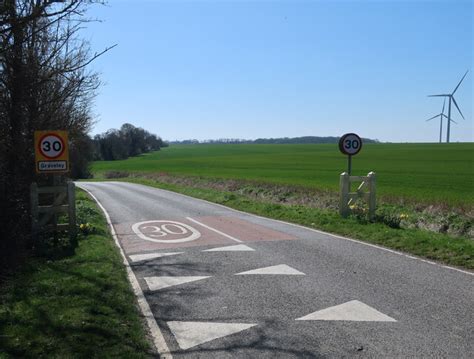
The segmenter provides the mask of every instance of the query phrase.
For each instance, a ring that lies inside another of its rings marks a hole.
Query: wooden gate
[[[367,176],[350,176],[345,172],[340,175],[340,202],[339,209],[341,216],[346,217],[351,213],[351,207],[358,199],[362,199],[366,201],[369,209],[368,211],[369,219],[371,220],[375,219],[376,198],[376,174],[373,172],[369,172]],[[351,193],[351,182],[361,182],[356,191]]]
[[[76,224],[75,201],[75,187],[74,182],[70,181],[65,184],[52,186],[40,187],[36,183],[32,183],[30,188],[31,196],[32,232],[33,237],[36,241],[41,233],[50,232],[67,231],[71,241],[75,241],[76,237]],[[67,214],[68,219],[67,223],[58,223],[59,214]]]

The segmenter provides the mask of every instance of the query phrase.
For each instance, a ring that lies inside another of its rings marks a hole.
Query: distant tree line
[[[170,144],[240,144],[333,144],[338,143],[340,137],[335,137],[329,136],[325,137],[311,136],[305,136],[301,137],[297,137],[291,138],[287,137],[281,138],[261,138],[253,140],[226,138],[211,140],[207,140],[201,141],[194,139],[185,140],[181,141],[171,141]],[[378,143],[379,141],[375,139],[363,138],[364,143]]]
[[[96,135],[93,139],[93,160],[119,160],[149,152],[160,150],[161,147],[166,147],[167,145],[160,137],[147,131],[142,128],[127,123],[122,125],[120,129],[112,129],[102,134]]]

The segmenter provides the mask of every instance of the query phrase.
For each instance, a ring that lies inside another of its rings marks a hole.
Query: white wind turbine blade
[[[437,115],[436,115],[426,120],[426,122],[430,121],[440,116],[440,114],[439,114]]]
[[[445,106],[446,100],[446,98],[444,98],[443,106],[441,114],[444,115]]]
[[[451,95],[449,94],[439,94],[435,95],[428,95],[428,97],[448,97]]]
[[[453,96],[454,94],[459,87],[462,82],[467,74],[469,70],[467,70],[463,77],[462,77],[460,81],[452,93]]]
[[[457,109],[461,115],[463,119],[465,119],[459,107],[456,102],[455,98],[453,96],[452,98],[453,102],[455,105]]]

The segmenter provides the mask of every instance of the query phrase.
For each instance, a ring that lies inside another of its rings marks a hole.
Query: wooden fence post
[[[75,186],[74,182],[70,181],[67,184],[68,209],[69,223],[69,234],[71,242],[74,243],[76,239],[76,222],[75,199]]]
[[[369,217],[370,221],[375,219],[376,199],[376,175],[373,171],[368,174],[369,184]]]
[[[343,172],[340,176],[340,195],[339,212],[342,217],[347,217],[349,213],[348,200],[349,202],[349,194],[350,180],[349,175],[347,172]]]
[[[36,182],[32,182],[30,186],[30,195],[31,213],[32,239],[33,237],[34,244],[36,244],[38,237],[39,230],[38,225],[38,220],[39,212],[38,205],[39,207],[38,198],[38,187]]]

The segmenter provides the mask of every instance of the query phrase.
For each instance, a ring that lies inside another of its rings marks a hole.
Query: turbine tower
[[[444,94],[430,95],[427,97],[448,97],[448,107],[447,128],[447,133],[446,142],[449,143],[450,141],[450,126],[451,122],[455,122],[451,119],[451,103],[454,103],[458,111],[463,119],[465,119],[454,97],[454,95],[457,90],[464,79],[468,72],[468,69],[457,85],[451,94]]]
[[[443,117],[445,118],[449,118],[444,114],[446,98],[444,100],[442,110],[442,112],[426,120],[427,122],[432,120],[438,117],[440,118],[440,128],[439,139],[439,143],[442,143],[442,135],[443,121]]]

